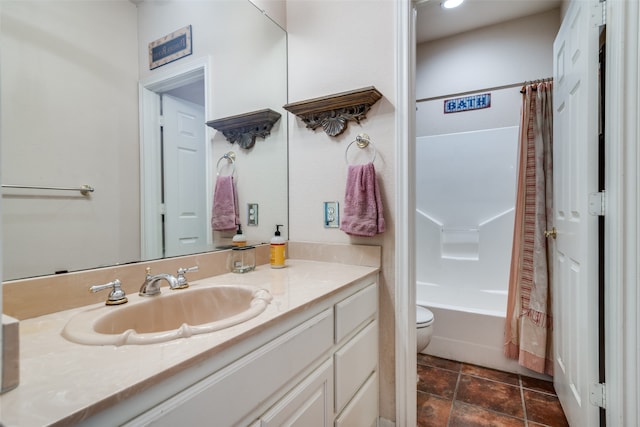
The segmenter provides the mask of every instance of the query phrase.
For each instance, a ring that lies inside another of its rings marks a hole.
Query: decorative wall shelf
[[[349,121],[356,121],[357,123],[366,118],[366,113],[370,110],[371,106],[383,96],[375,87],[371,86],[360,89],[313,99],[287,104],[283,108],[301,118],[308,128],[314,130],[321,126],[326,133],[330,136],[339,136],[346,128]]]
[[[238,143],[243,149],[249,149],[254,146],[256,137],[266,138],[270,133],[273,126],[280,118],[281,114],[270,109],[265,109],[258,111],[207,121],[206,125],[222,132],[228,141],[232,143]]]

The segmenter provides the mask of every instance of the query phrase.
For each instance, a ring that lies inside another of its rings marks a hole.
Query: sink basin
[[[87,310],[77,314],[69,320],[62,332],[66,339],[80,344],[97,345],[152,344],[219,330],[247,321],[263,312],[272,299],[268,291],[248,286],[216,285],[203,287],[193,287],[183,290],[163,290],[162,295],[151,297],[142,297],[132,296],[129,303],[118,306],[104,306]]]

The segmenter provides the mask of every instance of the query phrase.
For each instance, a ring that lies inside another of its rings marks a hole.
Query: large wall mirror
[[[268,242],[277,224],[288,225],[287,148],[287,114],[281,107],[287,103],[287,33],[247,0],[15,0],[2,0],[0,7],[1,60],[0,64],[1,130],[3,281],[220,249],[228,245],[235,231],[211,229],[211,215],[216,178],[232,174],[236,185],[240,221],[249,243]],[[244,149],[227,141],[222,133],[204,125],[206,121],[248,113],[268,108],[282,114],[266,138],[258,137],[253,148]],[[149,57],[149,44],[189,25],[191,29],[191,54],[152,69]],[[70,190],[8,188],[7,185],[76,188],[89,184],[95,191],[86,194]],[[247,226],[248,203],[258,205],[257,225]],[[185,147],[178,142],[185,134],[196,141],[196,147]],[[233,163],[225,155],[231,151],[236,156]]]

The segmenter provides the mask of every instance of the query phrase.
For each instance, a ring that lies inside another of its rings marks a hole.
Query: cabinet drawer
[[[127,424],[132,426],[143,425],[165,426],[188,425],[203,425],[230,426],[235,425],[246,417],[267,399],[277,392],[333,346],[333,309],[328,309],[260,348],[194,385]]]
[[[335,353],[334,363],[335,365],[335,383],[336,387],[335,394],[335,410],[338,414],[370,375],[376,370],[378,361],[378,334],[377,321],[373,321]]]
[[[338,343],[365,322],[375,316],[378,306],[377,283],[373,284],[361,290],[335,305],[336,328],[335,335],[335,342]]]
[[[335,427],[372,427],[377,425],[378,411],[378,380],[377,373],[373,373],[369,378],[340,416],[335,420]]]

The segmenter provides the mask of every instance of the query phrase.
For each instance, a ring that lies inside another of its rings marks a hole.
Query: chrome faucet
[[[185,268],[179,268],[177,272],[177,276],[178,286],[174,289],[183,289],[189,287],[189,284],[185,276],[185,274],[189,272],[198,271],[199,267],[197,266],[193,266],[195,267]]]
[[[168,283],[170,288],[174,289],[178,287],[178,281],[176,277],[172,275],[166,273],[162,273],[154,275],[150,275],[151,268],[147,266],[145,280],[142,285],[139,292],[139,296],[154,296],[160,294],[160,281],[165,279]]]
[[[124,290],[122,290],[120,280],[116,279],[113,281],[105,284],[99,285],[94,285],[89,288],[89,291],[93,293],[106,289],[111,289],[108,298],[105,303],[107,305],[118,305],[126,303],[128,300],[125,294]]]
[[[152,296],[160,294],[160,283],[162,280],[166,280],[171,290],[182,289],[187,288],[189,285],[186,279],[185,274],[192,271],[198,271],[198,266],[188,268],[179,268],[178,271],[177,277],[170,274],[164,273],[153,275],[150,274],[151,268],[147,266],[145,280],[142,285],[139,292],[139,296]]]

